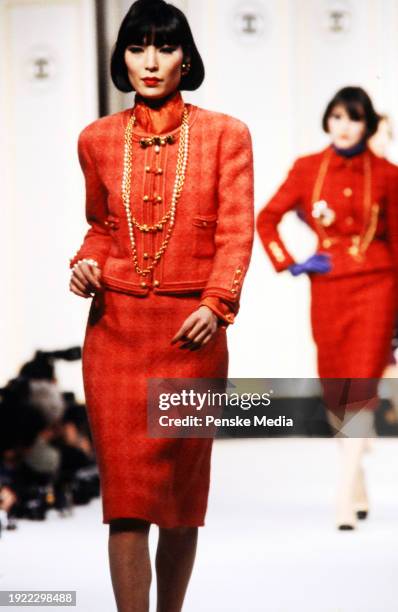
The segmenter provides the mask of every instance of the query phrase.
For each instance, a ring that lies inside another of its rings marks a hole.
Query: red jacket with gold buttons
[[[189,112],[189,151],[185,182],[177,205],[175,225],[166,251],[152,273],[144,279],[134,269],[125,210],[121,195],[123,171],[125,128],[131,114],[130,109],[96,120],[81,132],[78,143],[79,159],[86,181],[86,216],[90,227],[79,250],[70,262],[71,267],[82,258],[94,258],[102,269],[102,283],[109,288],[142,296],[149,292],[174,294],[201,291],[202,300],[215,297],[232,306],[232,311],[237,311],[242,284],[251,256],[254,227],[253,198],[253,165],[250,133],[245,124],[230,116],[187,105]],[[133,216],[142,224],[154,224],[169,210],[174,186],[180,126],[180,119],[177,127],[168,133],[175,137],[175,143],[163,145],[157,153],[154,146],[140,147],[140,139],[154,135],[144,131],[140,125],[133,130],[133,153],[131,187],[131,208]],[[164,232],[146,233],[134,231],[140,267],[146,267],[164,239]]]
[[[336,277],[376,270],[393,269],[398,273],[398,167],[384,159],[376,156],[368,149],[352,158],[345,158],[334,151],[331,146],[321,152],[297,159],[283,184],[259,214],[257,220],[257,228],[263,244],[276,270],[283,271],[295,262],[279,236],[278,225],[284,214],[291,210],[296,210],[318,236],[318,250],[331,253],[332,270],[327,275]],[[326,204],[332,216],[324,221],[316,217],[317,205]]]

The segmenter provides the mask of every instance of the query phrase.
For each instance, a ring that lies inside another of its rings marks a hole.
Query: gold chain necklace
[[[126,213],[132,256],[133,261],[136,272],[142,276],[148,275],[158,263],[167,248],[175,222],[176,208],[185,180],[186,169],[188,160],[189,144],[189,134],[188,111],[186,107],[184,107],[179,146],[177,157],[176,176],[172,196],[170,208],[166,214],[156,223],[152,225],[140,224],[132,214],[130,205],[131,189],[131,179],[133,155],[132,152],[132,133],[136,118],[133,111],[125,130],[124,167],[122,185],[122,197]],[[145,233],[163,231],[163,226],[168,223],[167,231],[164,239],[160,247],[153,258],[153,262],[145,268],[139,267],[138,257],[134,233],[134,226],[138,230]]]
[[[351,237],[352,243],[348,250],[349,254],[358,261],[362,261],[363,256],[374,237],[377,227],[377,223],[379,211],[379,205],[375,202],[372,206],[372,175],[369,154],[365,152],[364,157],[364,205],[363,203],[365,223],[370,211],[370,220],[368,225],[362,235],[355,235]],[[332,154],[332,150],[328,148],[322,160],[316,180],[312,196],[312,207],[319,200],[331,158]],[[322,240],[322,246],[328,248],[339,239],[329,236],[320,220],[316,218],[316,224]]]

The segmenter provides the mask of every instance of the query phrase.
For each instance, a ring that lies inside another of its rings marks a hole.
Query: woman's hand
[[[206,306],[201,306],[188,317],[173,338],[170,344],[174,344],[179,341],[184,342],[179,348],[188,348],[191,350],[196,350],[208,343],[218,329],[218,317],[211,309]]]
[[[73,268],[70,283],[70,290],[77,295],[84,298],[90,297],[97,290],[101,290],[101,285],[100,281],[101,275],[101,271],[97,263],[93,260],[85,259],[77,263]]]

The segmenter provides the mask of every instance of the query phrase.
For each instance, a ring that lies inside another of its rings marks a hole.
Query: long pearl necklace
[[[122,198],[126,213],[133,262],[136,271],[139,275],[144,276],[149,275],[159,261],[166,250],[174,227],[177,203],[182,191],[185,180],[189,148],[189,136],[188,109],[184,107],[183,115],[177,159],[175,180],[170,207],[167,213],[157,222],[153,225],[140,224],[132,214],[130,205],[131,191],[131,177],[133,160],[132,145],[132,131],[137,119],[133,111],[125,130],[124,163],[124,167],[122,185]],[[163,231],[163,226],[169,223],[165,237],[160,247],[156,253],[151,264],[144,268],[141,268],[138,261],[138,257],[134,233],[134,226],[140,231],[145,233]]]

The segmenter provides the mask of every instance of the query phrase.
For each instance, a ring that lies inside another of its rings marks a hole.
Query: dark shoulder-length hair
[[[350,118],[355,121],[365,120],[366,129],[366,138],[372,136],[377,130],[380,118],[380,116],[375,110],[372,102],[366,91],[360,87],[349,86],[339,90],[328,104],[322,119],[322,126],[325,132],[328,132],[328,120],[335,107],[340,105],[343,106]]]
[[[189,59],[190,67],[188,74],[182,76],[179,86],[179,90],[195,90],[202,84],[205,74],[203,62],[195,43],[188,21],[183,12],[176,7],[162,0],[137,0],[132,5],[123,20],[119,30],[117,40],[112,53],[111,64],[111,77],[116,87],[123,92],[131,92],[133,88],[128,78],[127,69],[124,58],[124,54],[127,47],[134,44],[141,46],[145,44],[153,44],[158,47],[165,45],[181,45],[185,58]]]

